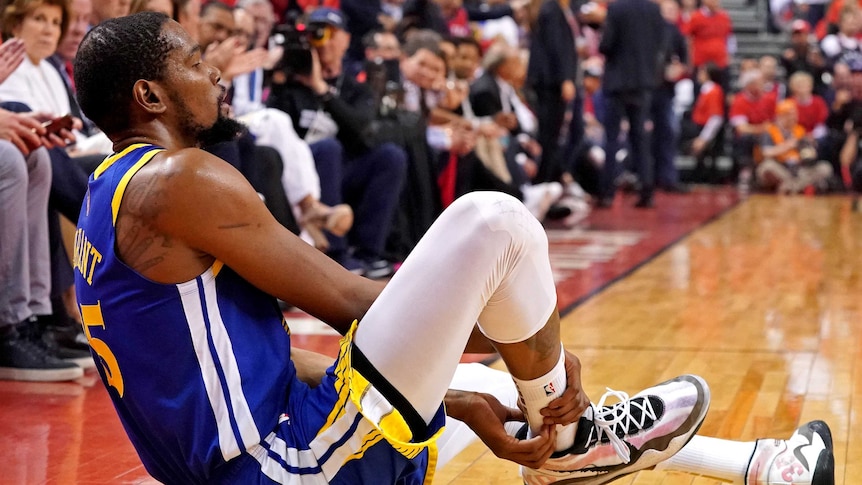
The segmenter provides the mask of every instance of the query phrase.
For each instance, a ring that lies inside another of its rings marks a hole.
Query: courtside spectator
[[[791,100],[783,100],[776,107],[776,120],[766,126],[761,142],[763,159],[758,165],[756,171],[756,179],[759,187],[765,190],[776,191],[781,194],[800,194],[805,188],[810,186],[822,191],[826,189],[827,181],[834,171],[828,162],[818,160],[813,138],[805,132],[805,128],[797,123],[796,103]]]
[[[817,43],[811,37],[809,24],[803,20],[796,20],[791,25],[790,42],[781,55],[780,62],[787,77],[799,71],[807,72],[814,77],[814,92],[822,96],[826,90],[826,85],[823,80],[823,75],[826,71],[826,62]]]
[[[828,67],[838,63],[844,63],[850,65],[862,61],[862,47],[857,37],[862,29],[862,17],[860,17],[860,8],[854,4],[846,6],[841,12],[837,32],[824,37],[819,46],[826,59]]]
[[[716,162],[717,158],[716,141],[720,139],[719,135],[725,123],[724,91],[719,83],[721,76],[721,71],[714,63],[708,63],[698,68],[697,75],[700,91],[690,117],[684,118],[681,124],[681,136],[684,146],[688,146],[690,154],[696,158],[696,164],[694,175],[694,180],[700,182],[717,182],[718,178]],[[707,157],[711,158],[709,168],[706,164]]]
[[[740,192],[745,193],[749,192],[752,176],[752,169],[761,138],[768,124],[774,117],[776,103],[774,97],[767,95],[763,92],[763,82],[762,75],[758,68],[751,68],[741,74],[739,83],[743,89],[735,95],[729,111],[729,121],[734,130],[733,141],[733,155],[734,167]]]
[[[382,255],[390,232],[406,174],[406,155],[404,150],[393,143],[375,143],[373,130],[374,100],[369,87],[343,72],[342,59],[349,45],[350,35],[345,29],[347,20],[338,9],[318,8],[309,15],[308,24],[328,30],[328,40],[315,48],[317,53],[311,73],[294,75],[283,84],[274,84],[267,105],[290,114],[296,132],[311,146],[321,183],[321,201],[330,207],[347,202],[354,210],[355,222],[346,239],[329,234],[330,256],[347,268],[370,277],[386,276],[392,273],[392,266]]]

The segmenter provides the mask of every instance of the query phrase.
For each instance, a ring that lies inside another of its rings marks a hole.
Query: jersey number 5
[[[94,305],[80,305],[80,309],[83,323],[83,330],[90,345],[94,352],[99,356],[104,373],[106,377],[107,385],[114,388],[117,392],[121,399],[124,393],[124,381],[115,356],[105,342],[98,338],[91,336],[90,327],[99,327],[105,330],[105,325],[99,301]]]

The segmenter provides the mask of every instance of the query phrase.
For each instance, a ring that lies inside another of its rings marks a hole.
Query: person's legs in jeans
[[[0,225],[3,229],[0,233],[0,378],[19,380],[65,380],[74,379],[82,375],[81,367],[58,360],[30,339],[38,336],[36,316],[50,315],[52,311],[50,293],[51,281],[48,225],[48,201],[51,182],[51,168],[48,152],[40,147],[25,157],[11,142],[0,140]]]
[[[372,262],[380,259],[392,225],[394,215],[399,201],[407,170],[407,157],[405,151],[393,143],[384,143],[361,156],[350,159],[346,162],[342,186],[345,199],[354,209],[355,215],[354,226],[348,236],[352,246],[356,248],[356,257],[366,262]]]
[[[29,305],[30,293],[29,250],[28,244],[30,226],[28,219],[28,167],[23,155],[9,142],[2,140],[0,144],[0,227],[6,228],[0,234],[0,324],[7,327],[13,326],[32,315]],[[47,194],[46,192],[44,213],[47,218]],[[12,231],[8,228],[19,228]]]
[[[320,188],[320,201],[329,206],[334,206],[344,202],[342,183],[344,179],[344,149],[338,141],[330,138],[309,144],[319,178]],[[329,249],[327,253],[335,260],[343,264],[346,262],[348,246],[346,238],[327,233],[326,236],[329,242]]]

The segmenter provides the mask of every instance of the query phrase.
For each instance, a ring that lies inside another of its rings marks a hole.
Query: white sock
[[[540,434],[543,423],[543,417],[539,412],[551,401],[562,394],[566,388],[565,355],[561,345],[561,354],[558,362],[546,375],[530,380],[521,380],[513,377],[524,405],[526,417],[530,428],[530,435],[534,436]],[[577,427],[577,422],[565,426],[557,425],[556,451],[561,451],[569,448],[574,442],[574,438]]]
[[[750,461],[755,449],[756,442],[739,442],[695,435],[688,444],[672,457],[656,465],[655,469],[661,471],[678,471],[705,476],[736,484],[743,484],[745,475]]]

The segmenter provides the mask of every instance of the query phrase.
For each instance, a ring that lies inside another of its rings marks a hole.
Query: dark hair
[[[234,8],[226,4],[216,0],[207,2],[202,5],[200,13],[200,17],[204,17],[212,8],[224,10],[230,13],[233,13]]]
[[[450,37],[450,41],[454,44],[457,49],[464,45],[468,45],[474,47],[479,54],[480,58],[483,54],[483,50],[481,45],[475,38],[471,37],[460,36]]]
[[[139,79],[154,80],[163,80],[166,69],[166,60],[173,46],[162,34],[163,25],[170,19],[162,13],[152,12],[142,12],[137,14],[104,21],[92,29],[84,38],[78,50],[75,61],[74,75],[78,101],[83,113],[108,135],[129,128],[128,109],[132,99],[133,86]]]
[[[709,80],[717,84],[720,84],[723,76],[723,71],[716,63],[709,61],[702,66]]]

